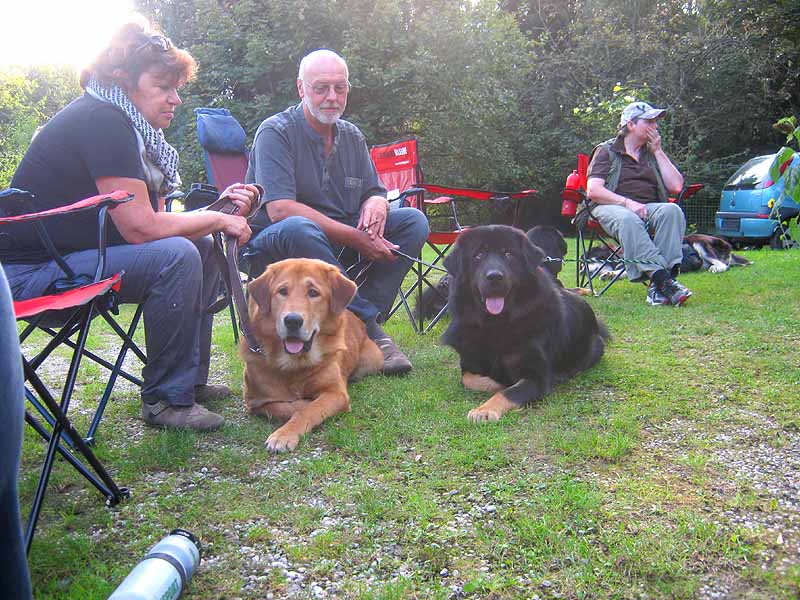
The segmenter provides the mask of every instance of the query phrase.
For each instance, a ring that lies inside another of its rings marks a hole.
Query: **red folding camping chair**
[[[561,215],[569,218],[576,229],[576,286],[583,288],[588,287],[592,294],[597,297],[601,296],[618,280],[624,275],[624,250],[617,240],[607,233],[592,214],[587,197],[587,178],[590,155],[579,153],[577,167],[568,177],[564,188],[561,193],[562,202]],[[703,188],[703,184],[692,184],[684,188],[678,198],[669,198],[670,202],[681,203]],[[595,284],[596,279],[608,276],[608,281],[601,287]]]
[[[387,316],[387,320],[401,307],[403,307],[415,331],[420,334],[428,333],[447,311],[447,299],[436,285],[429,278],[433,270],[445,272],[440,264],[460,233],[467,229],[458,220],[457,202],[467,200],[506,202],[512,202],[513,217],[512,226],[517,224],[522,199],[528,198],[535,194],[537,190],[527,190],[511,193],[497,192],[424,184],[416,139],[406,138],[395,142],[373,146],[369,152],[390,201],[399,200],[400,206],[410,206],[421,210],[428,218],[431,229],[426,245],[432,253],[433,259],[430,263],[423,261],[422,254],[412,267],[415,277],[414,283],[406,290],[400,290],[398,301]],[[438,294],[444,306],[426,325],[421,303],[423,287],[428,287]],[[447,226],[442,227],[437,219],[432,219],[427,209],[435,206],[447,214],[443,216]],[[408,300],[416,292],[417,306],[416,317],[409,305]]]
[[[11,189],[0,192],[0,224],[33,223],[46,248],[58,258],[54,258],[72,284],[64,291],[13,302],[16,319],[28,322],[20,335],[20,346],[37,327],[53,338],[32,356],[28,357],[23,349],[21,358],[24,372],[26,398],[45,423],[26,409],[25,420],[48,444],[46,453],[25,532],[26,551],[29,551],[57,451],[66,460],[106,498],[107,506],[115,505],[130,495],[126,489],[118,487],[89,445],[76,430],[68,416],[68,412],[82,358],[89,357],[112,370],[112,378],[108,385],[112,387],[116,376],[124,373],[121,369],[124,349],[113,366],[86,348],[90,325],[97,314],[102,315],[123,339],[123,349],[137,347],[109,313],[116,310],[116,293],[120,288],[123,272],[105,276],[106,216],[110,207],[132,200],[133,196],[123,191],[88,198],[67,206],[35,213],[26,213],[25,203],[33,197],[30,193]],[[42,222],[49,217],[65,215],[84,210],[98,210],[98,262],[93,278],[76,275],[56,252]],[[72,349],[69,367],[65,377],[58,402],[36,370],[62,343]],[[81,458],[90,464],[88,468]]]

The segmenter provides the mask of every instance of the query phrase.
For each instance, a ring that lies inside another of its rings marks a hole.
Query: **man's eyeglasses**
[[[143,43],[135,48],[132,53],[134,55],[150,48],[153,48],[163,52],[169,51],[173,46],[173,45],[170,39],[161,35],[152,35]]]
[[[336,95],[342,95],[348,93],[351,88],[351,85],[349,81],[342,81],[334,83],[319,83],[311,84],[303,80],[312,90],[315,95],[326,95],[332,87]]]

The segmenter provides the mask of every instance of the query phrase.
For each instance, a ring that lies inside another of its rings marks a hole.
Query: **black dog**
[[[463,385],[470,389],[494,393],[489,400],[468,414],[472,421],[496,421],[511,409],[524,406],[548,394],[555,385],[594,365],[603,356],[608,334],[586,301],[556,284],[550,274],[541,269],[545,254],[520,231],[507,226],[484,226],[471,229],[462,234],[444,262],[451,277],[449,304],[452,320],[441,340],[459,353]]]
[[[557,228],[547,225],[537,225],[527,232],[528,239],[542,250],[546,256],[556,260],[543,262],[542,268],[551,274],[557,285],[562,286],[558,276],[562,268],[562,261],[567,252],[567,244],[562,234]],[[451,277],[446,273],[439,280],[434,287],[427,286],[423,293],[420,304],[414,306],[413,313],[415,318],[419,318],[420,306],[425,319],[433,319],[446,306]]]
[[[545,256],[556,260],[543,262],[542,267],[550,273],[559,286],[563,284],[557,279],[563,265],[562,260],[566,255],[568,250],[566,241],[561,233],[557,228],[547,225],[537,225],[529,230],[526,234],[529,240],[543,251]]]

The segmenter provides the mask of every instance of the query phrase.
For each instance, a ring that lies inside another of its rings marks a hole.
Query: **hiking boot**
[[[659,290],[669,301],[669,303],[675,306],[682,306],[688,298],[692,295],[691,291],[676,280],[668,277],[661,285]]]
[[[398,375],[408,373],[412,368],[412,364],[403,352],[399,349],[391,338],[385,332],[380,325],[373,323],[368,328],[369,337],[376,343],[383,353],[384,363],[382,373],[386,375]]]
[[[651,282],[648,287],[647,296],[647,303],[652,306],[661,306],[670,304],[669,299],[661,293],[655,283]]]
[[[217,429],[223,425],[225,421],[222,416],[212,412],[196,403],[185,407],[171,406],[163,402],[152,404],[143,403],[141,412],[142,418],[147,425],[159,428],[188,429],[199,431],[209,431]]]
[[[225,399],[231,395],[231,391],[229,387],[225,385],[217,385],[202,384],[194,386],[195,402],[201,404],[205,404],[213,401]]]

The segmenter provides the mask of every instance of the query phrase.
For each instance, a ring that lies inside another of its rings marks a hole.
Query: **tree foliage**
[[[558,218],[557,195],[578,154],[613,134],[622,105],[633,96],[669,109],[661,128],[666,147],[689,181],[702,181],[713,193],[746,157],[780,146],[781,137],[770,125],[784,115],[800,113],[800,86],[796,85],[800,60],[800,4],[788,0],[479,0],[138,0],[138,7],[165,30],[179,46],[189,49],[201,65],[198,78],[183,91],[184,103],[167,135],[180,151],[184,181],[203,180],[204,167],[195,132],[193,107],[222,105],[230,109],[251,136],[264,118],[298,101],[295,83],[299,59],[314,48],[331,47],[347,58],[353,87],[346,114],[375,145],[410,135],[418,137],[427,181],[501,189],[537,187],[549,201],[530,205],[530,219]],[[51,109],[25,112],[31,104],[16,92],[0,97],[0,120],[10,105],[15,130],[22,139]],[[2,152],[21,146],[3,129]]]
[[[0,73],[0,189],[7,187],[14,172],[37,128],[80,93],[76,75],[70,69],[58,68],[36,67],[27,69],[11,69]]]

